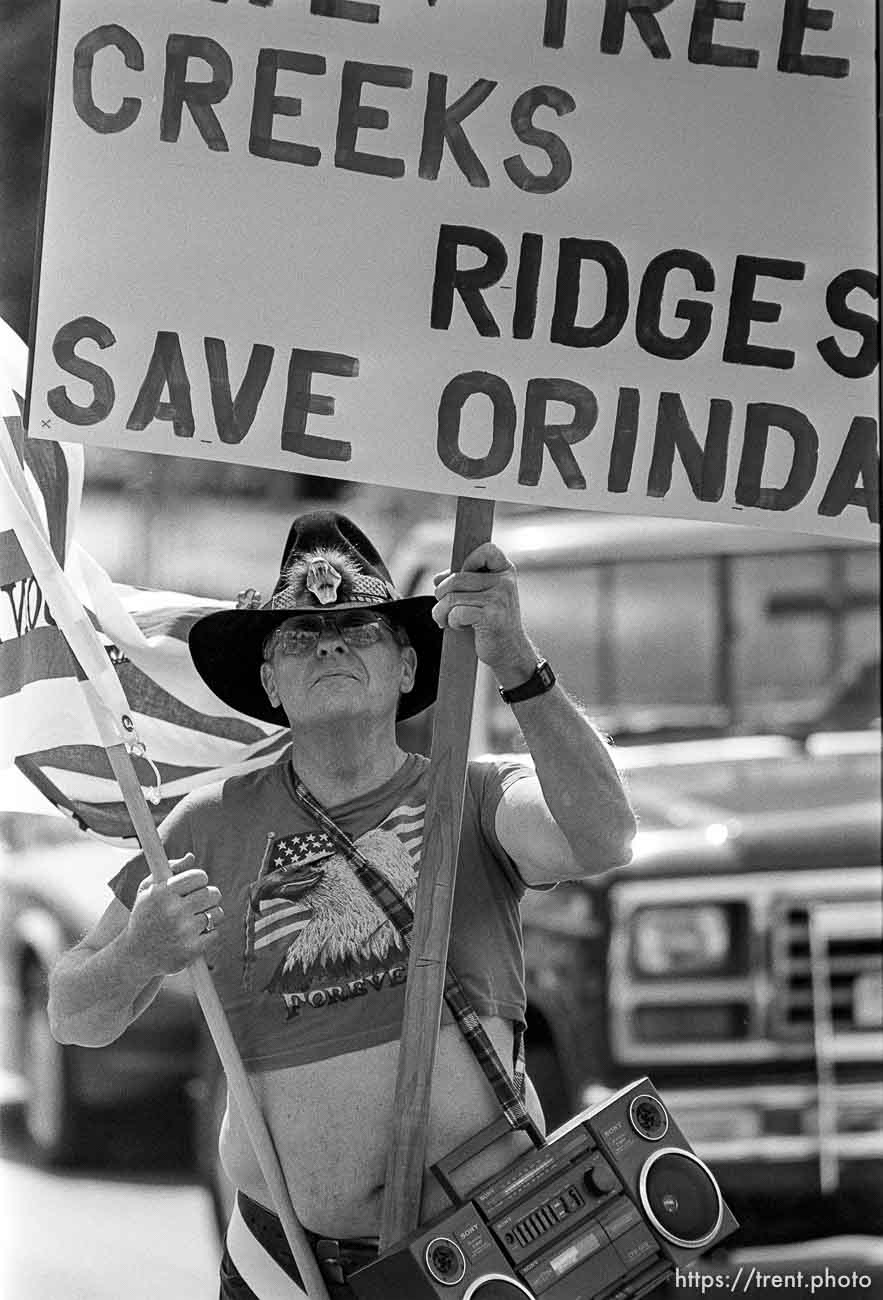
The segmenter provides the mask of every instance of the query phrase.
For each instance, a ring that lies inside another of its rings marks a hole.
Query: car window
[[[707,717],[716,700],[716,612],[713,561],[702,559],[660,559],[560,569],[519,567],[519,586],[526,625],[537,645],[552,663],[564,687],[604,725],[651,729],[671,714]],[[490,711],[488,743],[504,748],[513,745],[518,733],[511,713],[493,692],[487,697]]]
[[[526,623],[570,692],[595,711],[607,712],[621,705],[634,709],[661,705],[709,705],[714,699],[714,654],[716,617],[712,562],[682,559],[617,563],[575,569],[521,570],[519,584]]]
[[[777,556],[739,557],[732,564],[732,581],[734,617],[733,658],[737,696],[743,712],[756,712],[770,706],[812,698],[822,689],[832,670],[831,620],[823,604],[830,573],[830,557],[821,553]]]
[[[881,654],[881,639],[879,609],[879,557],[874,549],[866,552],[850,553],[845,556],[845,576],[848,595],[852,595],[852,602],[844,612],[844,650],[847,663],[856,664],[873,659],[879,665]]]
[[[737,727],[770,730],[822,713],[822,707],[861,668],[870,682],[881,651],[877,621],[880,591],[873,552],[814,549],[772,554],[626,560],[571,567],[519,564],[519,585],[526,624],[537,645],[550,660],[564,685],[608,731],[646,735],[664,730]],[[519,736],[510,710],[488,689],[488,744],[510,748]],[[850,713],[862,727],[875,715],[872,700]],[[835,708],[819,725],[844,725]]]
[[[601,694],[606,661],[603,649],[603,621],[606,616],[602,600],[602,571],[598,569],[563,570],[555,568],[532,570],[522,566],[519,571],[519,593],[525,624],[532,638],[550,661],[570,692],[585,703],[596,704]]]
[[[850,709],[855,725],[867,725],[874,717],[873,685],[880,662],[879,581],[873,553],[834,550],[736,559],[732,565],[735,626],[733,665],[738,694],[737,711],[744,720],[758,722],[763,717],[784,721],[813,705],[823,710],[856,680],[864,680],[865,707]],[[837,708],[828,707],[828,724],[838,725]]]
[[[715,648],[718,622],[712,561],[704,559],[681,559],[623,563],[612,566],[611,581],[613,622],[609,655],[613,666],[612,689],[604,693],[598,703],[602,712],[623,707],[636,711],[661,706],[665,709],[713,705],[715,697]]]

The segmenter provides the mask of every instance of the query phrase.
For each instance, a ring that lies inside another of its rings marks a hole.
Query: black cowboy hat
[[[270,703],[259,677],[266,637],[295,613],[369,608],[385,615],[406,632],[418,658],[413,690],[401,696],[397,718],[408,718],[430,706],[437,693],[442,633],[430,614],[436,600],[431,596],[399,597],[381,556],[360,529],[344,515],[329,511],[318,511],[295,518],[285,544],[279,578],[268,601],[256,608],[239,608],[212,613],[198,620],[189,631],[189,648],[195,667],[210,689],[224,702],[240,712],[263,721],[288,725],[284,711]]]

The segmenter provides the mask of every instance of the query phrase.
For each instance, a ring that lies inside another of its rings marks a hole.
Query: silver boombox
[[[694,1153],[648,1078],[642,1078],[554,1131],[543,1146],[525,1154],[464,1198],[452,1187],[451,1173],[496,1139],[502,1132],[499,1122],[461,1146],[432,1169],[455,1206],[349,1278],[358,1300],[524,1300],[637,1300],[738,1228],[712,1172]]]

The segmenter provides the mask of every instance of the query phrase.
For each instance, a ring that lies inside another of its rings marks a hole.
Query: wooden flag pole
[[[188,968],[195,992],[225,1073],[228,1085],[242,1118],[260,1168],[310,1300],[329,1300],[325,1282],[301,1224],[295,1214],[283,1171],[270,1133],[247,1074],[205,960],[200,958]],[[169,879],[172,871],[129,754],[123,744],[105,747],[111,766],[124,798],[153,879],[161,883]]]
[[[12,514],[13,529],[54,619],[86,676],[80,687],[85,691],[98,732],[127,807],[154,881],[165,882],[173,874],[124,740],[125,724],[130,722],[126,697],[103,647],[82,606],[50,548],[32,504],[26,479],[10,445],[0,438],[0,474],[6,481],[6,503]],[[204,959],[200,959],[189,967],[194,989],[261,1170],[310,1300],[329,1300],[327,1288],[305,1234],[295,1214],[276,1150]]]
[[[438,1040],[463,806],[477,663],[472,632],[445,629],[430,759],[422,855],[416,898],[394,1106],[395,1133],[388,1161],[379,1243],[384,1251],[418,1226],[428,1131],[431,1085]],[[495,502],[459,497],[450,568],[457,571],[470,551],[491,538]]]

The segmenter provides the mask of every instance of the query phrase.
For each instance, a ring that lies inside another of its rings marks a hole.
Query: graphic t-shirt
[[[220,890],[225,916],[213,976],[245,1066],[257,1072],[312,1062],[399,1038],[401,1030],[409,953],[393,925],[358,880],[351,866],[295,798],[288,752],[283,759],[258,772],[229,779],[187,795],[166,819],[159,831],[170,860],[190,852]],[[496,835],[493,819],[504,788],[530,771],[515,760],[481,760],[469,764],[448,958],[477,1013],[524,1023],[525,998],[522,938],[518,904],[525,889]],[[369,860],[413,906],[423,836],[428,760],[410,754],[398,772],[380,788],[328,811]],[[130,910],[147,867],[140,853],[109,882],[115,894]]]

